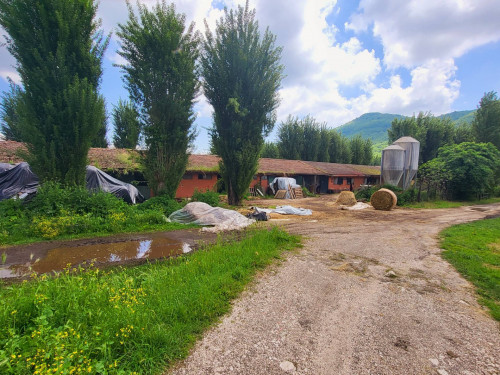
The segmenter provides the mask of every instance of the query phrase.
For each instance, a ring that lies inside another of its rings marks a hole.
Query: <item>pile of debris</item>
[[[279,199],[296,199],[303,198],[302,187],[296,183],[296,179],[292,178],[283,177],[279,177],[274,179],[270,186],[271,189],[274,195],[275,194],[274,198]]]

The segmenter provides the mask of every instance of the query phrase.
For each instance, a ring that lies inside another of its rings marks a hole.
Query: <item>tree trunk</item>
[[[238,198],[232,186],[231,182],[229,182],[228,187],[228,204],[230,205],[237,206],[241,205],[241,198]]]

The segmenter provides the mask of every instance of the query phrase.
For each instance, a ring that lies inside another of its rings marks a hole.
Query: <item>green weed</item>
[[[12,199],[0,202],[0,245],[24,243],[56,239],[79,238],[100,235],[109,235],[115,233],[181,229],[186,227],[179,224],[167,223],[166,218],[170,213],[183,206],[174,200],[161,197],[153,198],[141,204],[132,206],[117,198],[110,193],[100,192],[90,192],[83,188],[63,188],[59,185],[54,183],[47,183],[42,186],[35,197],[26,202]]]
[[[198,191],[196,188],[191,199],[194,201],[197,201],[206,203],[213,207],[218,207],[220,202],[219,198],[219,194],[216,192],[208,190],[208,189],[204,192]]]
[[[460,273],[477,287],[477,291],[480,297],[479,302],[488,307],[493,317],[500,321],[500,218],[495,218],[454,226],[443,231],[441,234],[442,239],[441,246],[444,250],[442,256],[452,264]]]
[[[291,249],[298,245],[299,239],[275,228],[246,231],[241,242],[229,242],[223,239],[216,245],[182,257],[132,268],[120,268],[103,271],[95,268],[73,271],[69,269],[55,276],[34,276],[32,280],[19,284],[5,286],[0,289],[0,374],[54,373],[59,374],[83,373],[100,374],[149,374],[160,373],[175,361],[185,357],[197,338],[222,315],[229,311],[232,299],[239,295],[256,271],[278,258],[283,250]]]

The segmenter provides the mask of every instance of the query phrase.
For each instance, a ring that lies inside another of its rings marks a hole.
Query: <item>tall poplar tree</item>
[[[116,148],[127,148],[132,149],[136,147],[138,143],[141,129],[141,126],[138,113],[132,103],[119,100],[118,104],[113,109],[112,115],[115,131],[113,139],[113,143]]]
[[[108,40],[99,29],[100,22],[96,19],[97,1],[91,0],[0,0],[0,24],[8,33],[7,48],[17,61],[16,68],[22,80],[23,90],[18,104],[19,127],[22,139],[26,142],[29,154],[27,158],[33,169],[42,180],[57,180],[68,185],[83,185],[85,181],[85,172],[88,150],[99,128],[105,121],[104,99],[97,93],[102,72],[101,65],[102,59]]]
[[[477,142],[491,142],[500,150],[500,101],[497,96],[496,92],[490,91],[492,92],[485,93],[480,102],[473,121],[472,124],[472,129]]]
[[[9,91],[3,93],[0,105],[0,115],[1,125],[0,130],[4,135],[6,140],[22,142],[22,137],[20,133],[19,126],[18,106],[21,99],[22,92],[21,88],[12,81],[9,81]]]
[[[275,37],[268,29],[261,35],[254,11],[249,9],[247,0],[246,6],[233,10],[224,9],[224,16],[217,22],[215,33],[211,32],[207,26],[201,63],[205,96],[214,109],[213,124],[211,131],[212,147],[221,158],[220,171],[228,191],[228,203],[235,205],[240,203],[257,169],[259,156],[264,143],[264,137],[269,134],[275,123],[275,111],[279,103],[278,91],[283,75],[283,67],[280,63],[282,49],[275,46]]]
[[[118,35],[121,39],[121,49],[118,53],[128,62],[120,66],[125,74],[125,81],[132,100],[140,112],[147,150],[145,160],[145,175],[151,188],[156,195],[167,195],[173,198],[188,163],[188,148],[195,136],[192,127],[195,118],[193,107],[199,88],[198,74],[196,68],[196,63],[199,53],[198,49],[200,37],[194,31],[194,23],[185,28],[185,15],[176,13],[174,4],[167,5],[166,1],[158,2],[150,11],[144,4],[138,4],[137,16],[128,2],[129,16],[127,23],[119,25]]]

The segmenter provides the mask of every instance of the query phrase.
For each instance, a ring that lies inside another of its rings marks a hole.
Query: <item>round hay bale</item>
[[[342,191],[338,197],[335,203],[335,204],[339,205],[350,206],[356,205],[357,201],[353,192],[349,191]]]
[[[390,210],[396,206],[397,202],[397,197],[394,192],[388,189],[382,188],[371,195],[370,202],[373,207],[378,210]]]

